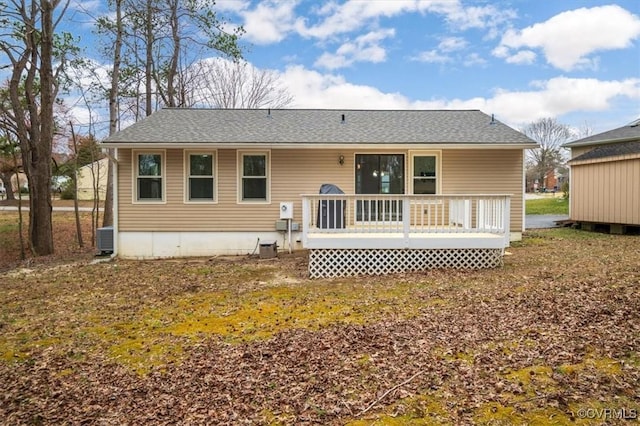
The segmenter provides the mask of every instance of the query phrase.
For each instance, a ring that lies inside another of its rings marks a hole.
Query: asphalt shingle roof
[[[587,137],[565,144],[564,146],[569,148],[583,146],[596,145],[604,143],[629,140],[634,139],[640,139],[640,119],[638,119],[628,125]]]
[[[250,143],[263,144],[293,143],[320,144],[400,144],[405,143],[452,144],[511,144],[532,146],[535,142],[523,134],[477,110],[334,110],[288,109],[269,110],[265,109],[181,109],[169,108],[161,110],[106,139],[107,144],[132,143],[138,144],[155,143],[196,143],[245,144]]]
[[[571,162],[589,160],[632,154],[640,154],[640,140],[638,141],[625,142],[599,146],[587,152],[572,159]]]

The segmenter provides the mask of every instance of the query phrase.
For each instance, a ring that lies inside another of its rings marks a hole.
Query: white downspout
[[[113,253],[111,257],[116,257],[118,253],[119,242],[118,223],[118,217],[119,219],[118,210],[119,203],[118,190],[118,150],[116,147],[114,150],[114,158],[109,160],[113,162],[112,172],[113,196],[112,208],[113,210],[113,239],[114,249]]]

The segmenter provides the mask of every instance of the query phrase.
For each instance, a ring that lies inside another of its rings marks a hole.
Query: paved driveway
[[[558,227],[558,225],[554,222],[568,219],[568,215],[525,215],[525,228],[530,229],[549,228]]]

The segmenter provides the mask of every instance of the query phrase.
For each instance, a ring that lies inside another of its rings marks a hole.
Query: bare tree
[[[539,143],[539,148],[529,150],[527,154],[527,167],[532,175],[542,184],[548,172],[555,170],[564,165],[566,160],[562,145],[572,138],[574,134],[570,127],[564,124],[560,123],[554,118],[544,118],[527,125],[522,131],[523,133]]]
[[[590,123],[589,124],[586,120],[585,122],[581,124],[577,131],[577,134],[573,135],[578,139],[584,138],[592,135],[593,133],[593,128]]]
[[[97,19],[97,29],[107,47],[106,51],[113,62],[109,87],[103,91],[108,93],[109,109],[109,136],[117,131],[121,113],[132,112],[135,121],[150,114],[160,105],[175,107],[185,106],[188,84],[185,80],[185,69],[198,58],[198,54],[210,51],[215,51],[233,58],[239,58],[242,54],[237,40],[243,31],[241,27],[230,33],[223,29],[226,23],[214,11],[215,0],[110,0],[110,5],[115,14]],[[109,167],[103,226],[111,225],[113,221],[112,163]]]
[[[215,11],[215,0],[123,0],[121,4],[121,31],[122,49],[121,76],[129,80],[130,93],[139,93],[140,87],[144,87],[144,114],[149,115],[160,106],[182,107],[185,91],[183,79],[185,69],[208,52],[217,52],[232,58],[237,59],[241,57],[239,38],[243,31],[241,26],[230,32],[225,30],[226,23]],[[117,24],[105,17],[98,24],[109,24],[111,34],[109,40],[117,39]],[[144,84],[134,84],[136,79]]]
[[[12,181],[13,177],[17,175],[21,168],[21,163],[18,159],[19,155],[19,147],[14,135],[11,132],[10,127],[4,125],[4,120],[0,117],[0,178],[5,188],[7,200],[15,201],[14,189]]]
[[[293,103],[293,98],[287,90],[281,83],[279,75],[275,71],[257,69],[244,60],[232,61],[221,58],[210,58],[194,65],[190,71],[194,75],[192,79],[194,87],[190,104],[218,108],[283,108]]]
[[[61,73],[66,64],[66,53],[73,49],[73,40],[69,34],[56,34],[55,30],[66,10],[68,3],[61,0],[16,0],[2,4],[2,14],[0,25],[3,29],[0,36],[1,67],[11,67],[9,83],[9,107],[3,111],[12,121],[21,150],[23,166],[28,180],[30,193],[29,238],[32,252],[37,255],[46,255],[54,252],[53,239],[51,195],[50,191],[52,146],[55,126],[53,109],[62,78]]]
[[[118,129],[118,111],[119,89],[121,58],[124,31],[122,11],[123,5],[123,0],[113,0],[113,5],[115,9],[115,21],[112,27],[114,39],[113,62],[110,85],[108,93],[109,109],[109,136],[113,135]],[[107,174],[107,181],[103,219],[103,226],[108,226],[113,225],[113,164],[114,150],[109,148],[108,153],[109,160]]]

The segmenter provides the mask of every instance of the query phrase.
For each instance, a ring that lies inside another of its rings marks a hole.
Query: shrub
[[[60,194],[60,199],[65,200],[73,200],[75,197],[74,189],[73,185],[73,181],[70,180],[63,185]]]
[[[562,183],[561,190],[563,193],[563,198],[568,199],[569,199],[570,191],[570,189],[569,182],[566,181]]]

